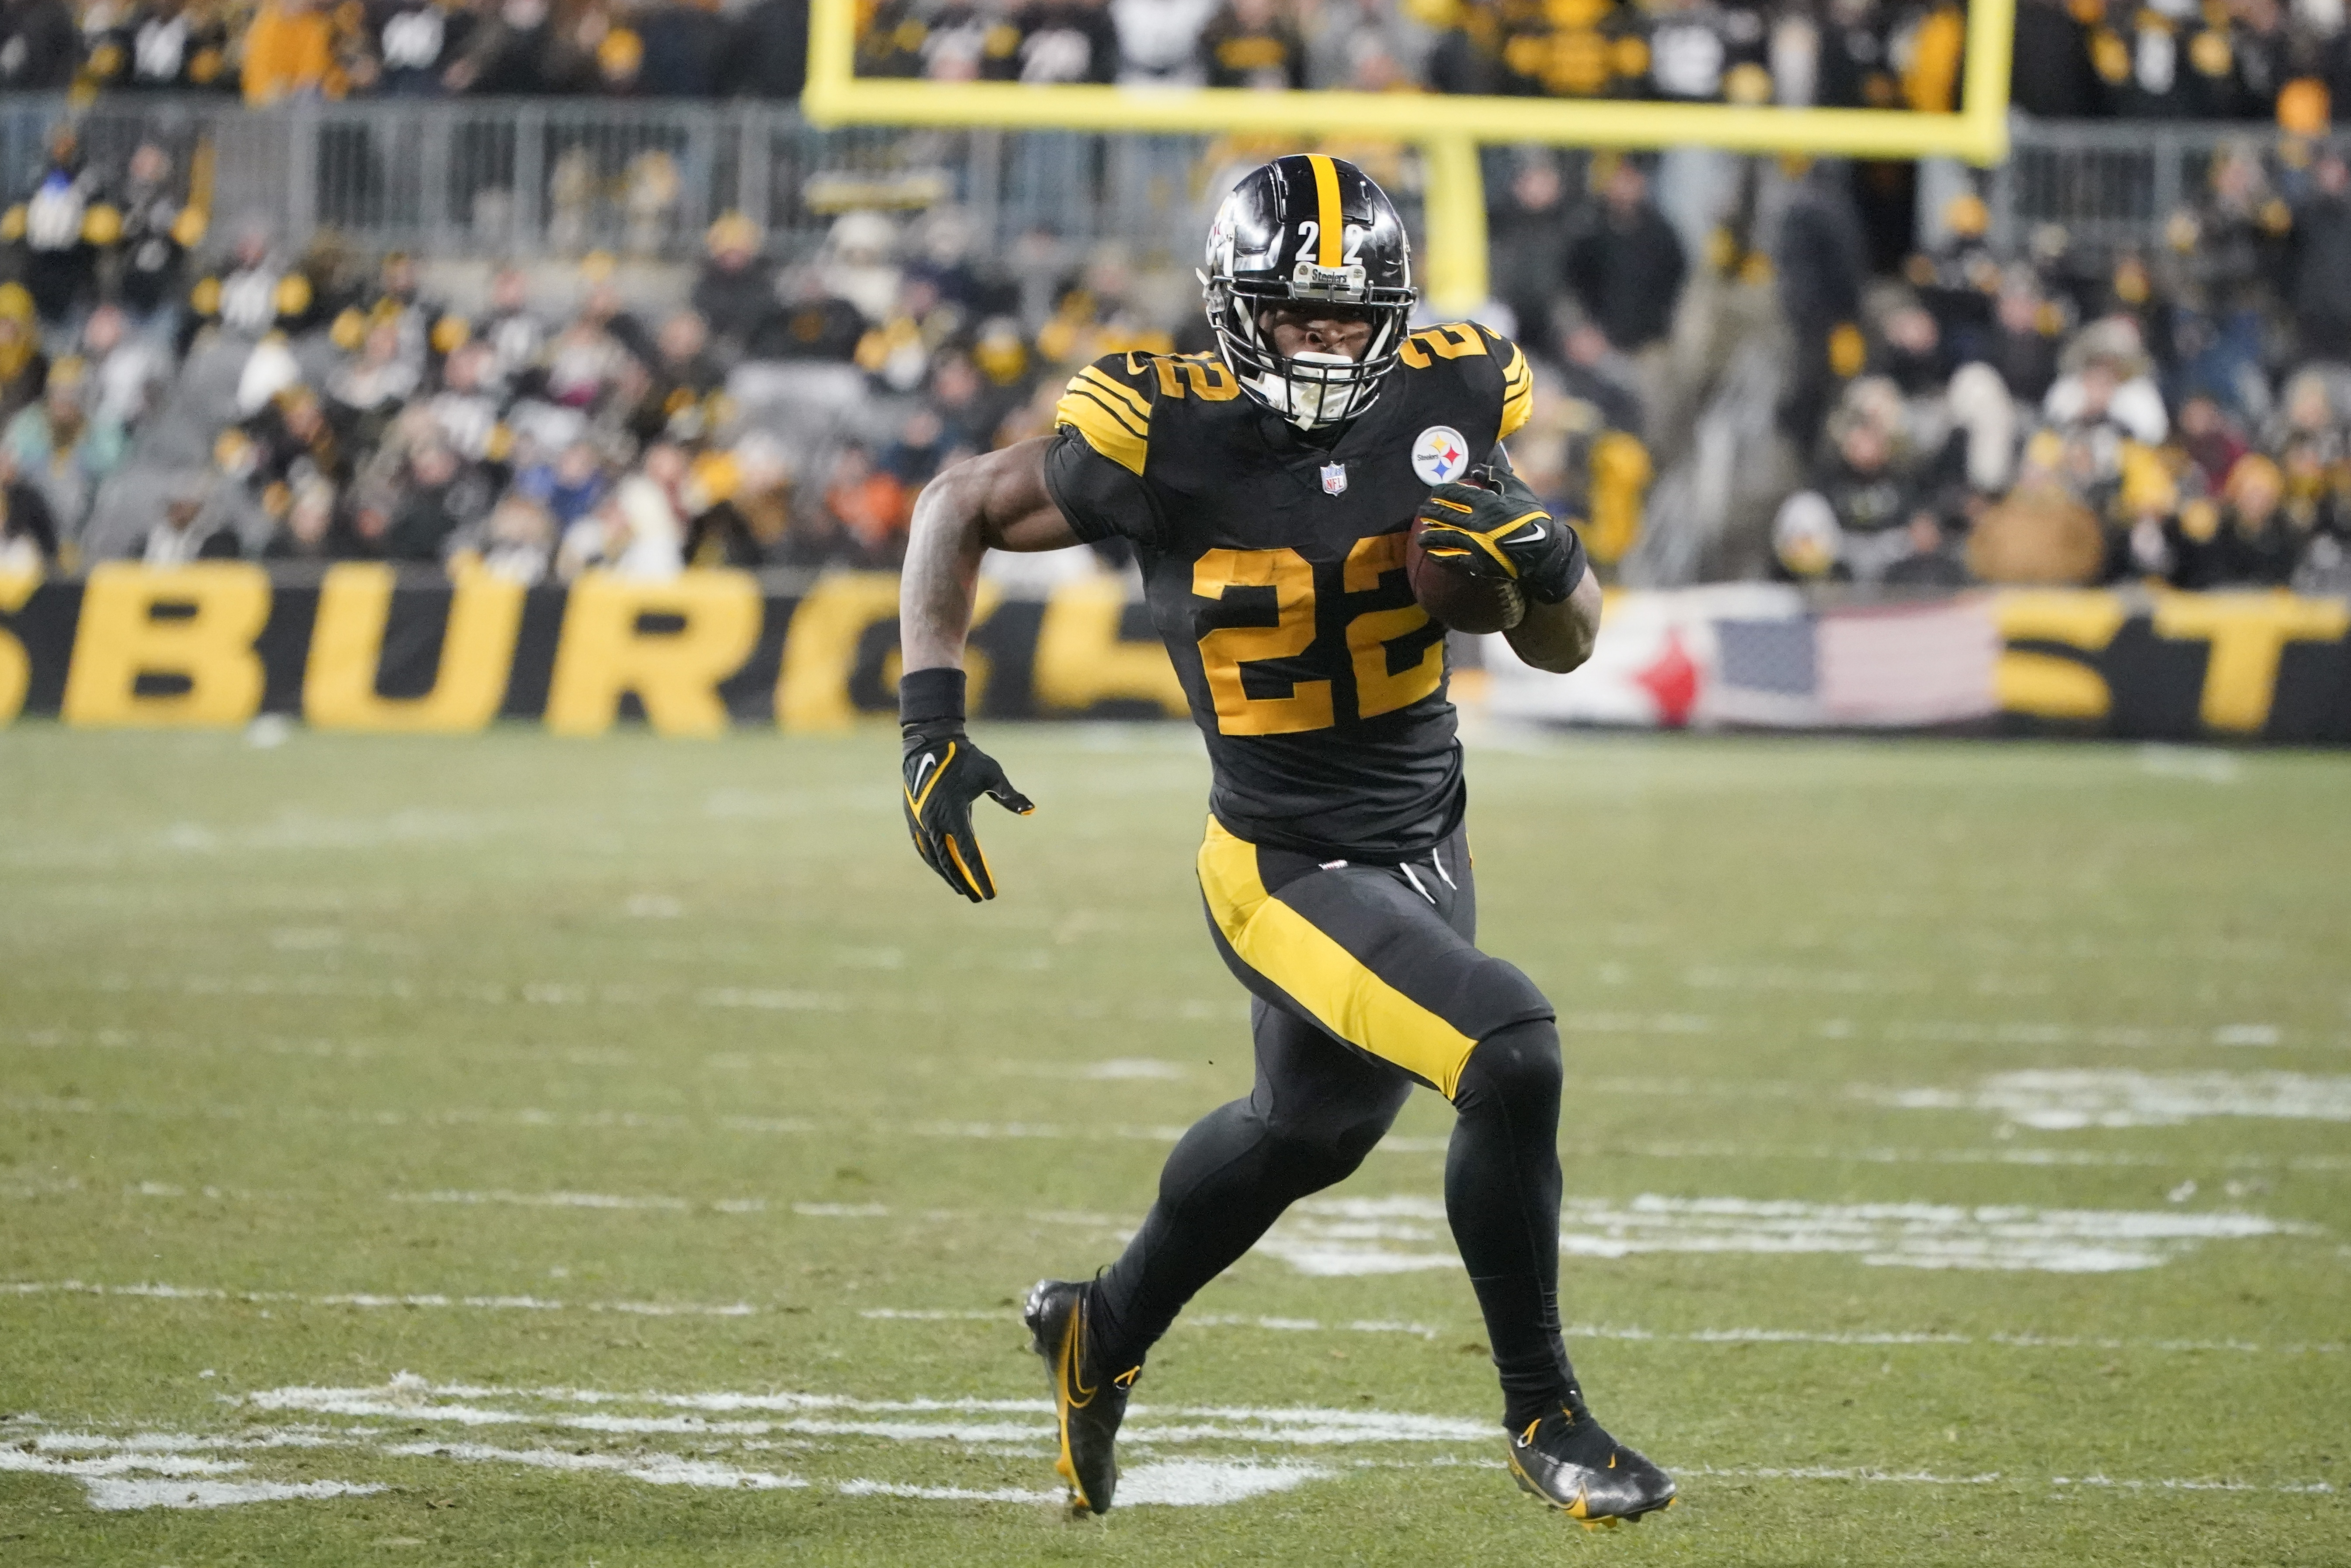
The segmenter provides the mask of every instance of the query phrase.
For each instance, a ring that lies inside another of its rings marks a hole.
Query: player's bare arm
[[[936,668],[960,670],[981,558],[987,549],[1029,553],[1071,547],[1081,542],[1047,492],[1043,458],[1051,438],[1039,437],[954,464],[924,487],[914,509],[901,589],[902,645],[907,673]]]
[[[1048,493],[1042,467],[1049,439],[1040,438],[964,461],[946,470],[924,490],[914,510],[901,588],[902,643],[907,670],[901,683],[903,808],[916,851],[954,892],[977,904],[996,897],[996,884],[970,821],[972,805],[982,793],[1022,816],[1034,810],[995,760],[972,744],[965,732],[965,676],[962,666],[980,562],[987,549],[1033,552],[1075,545],[1079,539]]]
[[[1596,576],[1587,570],[1567,599],[1556,604],[1530,603],[1520,622],[1503,633],[1515,653],[1528,664],[1549,673],[1568,674],[1588,661],[1596,644],[1602,616],[1603,593]]]

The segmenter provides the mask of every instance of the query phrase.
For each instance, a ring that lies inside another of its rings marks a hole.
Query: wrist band
[[[940,667],[905,673],[898,686],[902,727],[946,719],[961,722],[964,718],[967,679],[964,670]]]

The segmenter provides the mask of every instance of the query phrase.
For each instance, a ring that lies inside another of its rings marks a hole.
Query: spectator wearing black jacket
[[[691,291],[690,303],[706,322],[712,341],[731,356],[739,356],[761,321],[776,308],[776,298],[768,270],[760,262],[758,231],[741,214],[728,213],[718,218],[709,228],[705,242],[708,256]]]
[[[1607,174],[1602,200],[1585,213],[1569,242],[1563,267],[1565,280],[1582,312],[1621,353],[1635,354],[1668,336],[1687,271],[1687,258],[1673,226],[1648,197],[1646,176],[1634,161],[1622,158]]]
[[[23,479],[14,452],[0,445],[0,573],[14,573],[34,569],[55,559],[59,545],[54,516],[39,487]]]
[[[2330,151],[2320,157],[2313,171],[2314,193],[2295,211],[2292,233],[2290,303],[2305,353],[2317,357],[2339,360],[2351,359],[2351,168],[2339,152]]]
[[[644,50],[635,89],[645,97],[707,99],[717,95],[721,83],[729,28],[708,0],[667,0],[643,12],[634,24]]]
[[[0,5],[0,94],[62,91],[71,85],[81,57],[81,36],[73,11],[65,0],[7,0]]]
[[[738,16],[727,53],[725,86],[735,94],[773,100],[798,99],[806,82],[809,20],[809,0],[757,0]]]

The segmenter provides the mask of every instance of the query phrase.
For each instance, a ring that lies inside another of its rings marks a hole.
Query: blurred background
[[[808,2],[9,0],[0,14],[0,570],[67,580],[105,562],[266,561],[280,583],[317,582],[315,563],[391,562],[403,589],[475,569],[534,591],[595,571],[651,584],[703,568],[754,569],[779,604],[824,574],[893,570],[919,488],[956,457],[1042,433],[1074,367],[1107,351],[1210,350],[1193,270],[1209,214],[1238,174],[1301,139],[810,125],[797,110],[810,64]],[[2351,172],[2330,128],[2351,64],[2341,0],[2019,0],[2008,160],[1997,165],[1483,144],[1475,154],[1488,242],[1479,319],[1526,345],[1540,392],[1513,461],[1586,538],[1624,612],[1619,668],[1516,701],[1527,716],[1641,723],[1966,723],[2006,714],[2185,733],[2263,733],[2292,739],[2351,735],[2334,610],[2260,610],[2273,650],[2258,702],[2163,676],[2161,713],[2115,697],[2114,638],[2050,632],[2048,601],[1968,597],[1972,587],[2282,591],[2333,603],[2351,589]],[[1386,184],[1422,242],[1431,186],[1413,107],[1444,94],[1948,114],[1960,107],[1967,19],[1959,5],[1865,0],[883,0],[856,6],[855,68],[863,78],[1391,94],[1397,138],[1307,138]],[[1129,581],[1129,563],[1113,549],[989,563],[1016,599]],[[32,709],[62,702],[64,652],[27,644]],[[2052,638],[2105,683],[2102,696],[2016,653]],[[1824,622],[1856,605],[1939,608],[1896,622]],[[259,703],[300,706],[273,674]]]

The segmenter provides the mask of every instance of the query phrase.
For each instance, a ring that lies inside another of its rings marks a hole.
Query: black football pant
[[[1475,948],[1475,894],[1464,833],[1405,866],[1333,863],[1249,844],[1210,820],[1199,872],[1214,937],[1228,964],[1251,992],[1257,1079],[1249,1097],[1223,1105],[1186,1131],[1165,1166],[1157,1199],[1126,1251],[1097,1281],[1092,1301],[1099,1369],[1113,1374],[1139,1363],[1193,1295],[1250,1249],[1291,1203],[1345,1178],[1385,1133],[1416,1082],[1445,1092],[1458,1112],[1445,1171],[1447,1218],[1479,1302],[1505,1395],[1505,1421],[1516,1427],[1548,1412],[1574,1392],[1556,1309],[1561,1177],[1556,1145],[1562,1074],[1552,1008],[1520,970]]]

